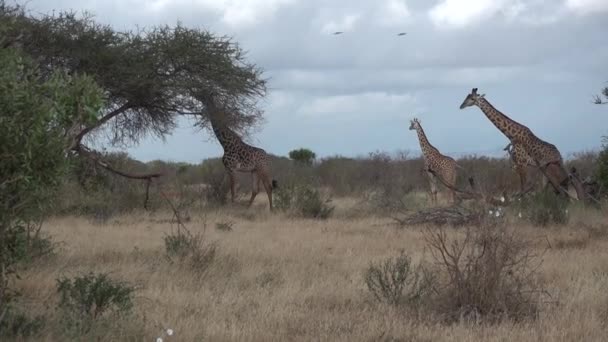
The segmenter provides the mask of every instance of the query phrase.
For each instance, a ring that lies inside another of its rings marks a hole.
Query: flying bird
[[[398,36],[403,36],[407,34],[406,32],[401,32],[396,35]]]
[[[334,35],[338,35],[344,33],[341,31],[337,31],[332,34]]]

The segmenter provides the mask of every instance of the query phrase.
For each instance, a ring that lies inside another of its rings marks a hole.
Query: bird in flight
[[[401,32],[396,35],[398,36],[403,36],[407,34],[406,32]]]
[[[337,35],[344,33],[341,31],[337,31],[332,34]]]

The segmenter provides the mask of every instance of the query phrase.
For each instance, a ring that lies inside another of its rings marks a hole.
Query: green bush
[[[309,166],[313,164],[314,159],[316,158],[316,154],[312,151],[309,149],[304,148],[300,148],[300,149],[293,150],[289,152],[289,158],[295,161]]]
[[[134,288],[124,283],[113,280],[105,273],[95,274],[91,272],[87,275],[75,277],[71,279],[65,277],[57,280],[57,291],[60,296],[59,307],[69,313],[94,319],[101,317],[105,314],[116,313],[126,313],[130,311],[133,305],[132,300]]]
[[[91,78],[84,76],[72,77],[60,72],[42,76],[34,62],[13,48],[0,48],[0,154],[2,162],[0,164],[0,266],[4,271],[0,273],[0,317],[8,305],[7,289],[8,279],[13,274],[13,265],[23,256],[22,243],[25,229],[30,223],[40,221],[54,194],[69,166],[67,155],[70,145],[68,130],[76,123],[89,124],[95,120],[102,103],[102,93]],[[4,37],[2,33],[6,28],[7,22],[3,20],[0,24],[0,47]]]
[[[43,256],[47,256],[54,253],[55,245],[50,237],[40,231],[40,226],[36,227],[29,224],[17,224],[11,230],[7,231],[5,238],[5,247],[9,254],[10,259],[17,263],[26,263]]]
[[[369,291],[373,294],[375,298],[379,301],[394,305],[405,304],[414,304],[419,303],[427,297],[431,292],[434,281],[432,274],[428,272],[420,265],[414,266],[411,261],[411,258],[402,251],[400,255],[394,258],[390,258],[379,264],[371,264],[364,275],[365,282]]]
[[[568,211],[569,203],[568,199],[555,194],[550,190],[545,191],[541,191],[523,199],[519,203],[517,208],[525,219],[529,220],[533,225],[537,226],[562,225],[567,223],[569,219]]]
[[[13,340],[17,338],[25,338],[33,336],[40,332],[45,325],[45,319],[41,316],[31,317],[12,306],[9,306],[5,312],[3,319],[0,322],[0,337]]]
[[[291,184],[285,184],[278,189],[275,193],[274,202],[277,209],[286,211],[291,210],[296,214],[307,218],[326,219],[330,217],[334,210],[330,198],[323,198],[322,194],[316,189],[309,185]]]
[[[596,177],[601,189],[602,189],[604,194],[608,193],[608,137],[603,137],[603,144],[602,149],[599,154],[597,158],[597,164]]]

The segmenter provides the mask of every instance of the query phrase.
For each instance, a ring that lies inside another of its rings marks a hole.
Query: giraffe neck
[[[224,152],[230,151],[243,142],[238,135],[234,132],[225,124],[225,120],[223,117],[224,113],[218,112],[220,113],[214,113],[210,115],[210,120],[214,134],[223,148]]]
[[[438,151],[428,140],[425,133],[420,125],[417,125],[416,129],[419,140],[420,146],[421,146],[422,154],[426,157],[428,157],[433,154],[438,153]]]
[[[498,110],[488,101],[484,98],[480,98],[477,105],[491,122],[508,138],[512,141],[513,139],[521,137],[528,129],[524,126],[517,122],[513,120]]]

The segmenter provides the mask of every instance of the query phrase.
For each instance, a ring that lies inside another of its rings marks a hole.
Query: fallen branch
[[[163,176],[163,174],[161,173],[137,174],[133,174],[118,170],[114,168],[100,157],[98,156],[100,152],[94,151],[83,145],[79,143],[79,145],[75,147],[74,151],[80,155],[87,158],[92,160],[99,165],[105,169],[111,172],[119,175],[126,178],[132,179],[147,180]]]
[[[149,190],[152,180],[163,176],[163,173],[134,174],[125,172],[117,169],[113,167],[108,163],[101,158],[99,152],[91,150],[91,149],[81,144],[77,144],[72,150],[83,157],[91,160],[106,170],[113,173],[118,175],[129,179],[142,180],[146,180],[146,190],[145,197],[143,205],[144,209],[148,210]]]
[[[465,208],[456,206],[452,207],[440,207],[421,210],[403,219],[396,220],[401,226],[408,225],[413,225],[430,224],[438,226],[445,225],[460,226],[478,223],[481,218],[479,213],[476,213]]]

